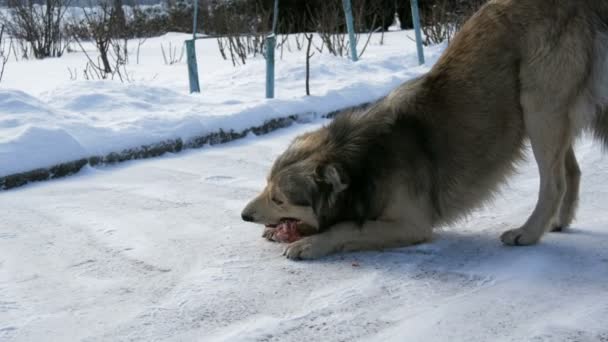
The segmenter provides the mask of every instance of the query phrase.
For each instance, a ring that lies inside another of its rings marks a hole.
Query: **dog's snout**
[[[255,205],[257,198],[247,204],[242,210],[241,213],[241,217],[243,221],[248,222],[255,222],[256,220],[256,214],[257,210],[255,209]]]
[[[253,222],[254,220],[253,216],[249,214],[245,213],[242,213],[241,216],[244,221],[249,222]]]

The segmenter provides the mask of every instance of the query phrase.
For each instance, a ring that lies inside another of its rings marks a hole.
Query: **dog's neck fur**
[[[333,207],[316,211],[320,214],[320,229],[322,230],[335,223],[343,221],[353,221],[361,223],[367,220],[375,220],[381,215],[383,210],[391,199],[391,181],[401,176],[402,180],[416,178],[423,181],[407,185],[413,193],[423,193],[431,184],[431,154],[426,141],[426,128],[414,118],[400,113],[395,113],[388,109],[383,99],[363,113],[346,113],[339,115],[326,129],[326,148],[315,157],[321,159],[321,164],[334,163],[346,179],[348,187],[338,195]],[[399,170],[400,175],[394,174],[394,170]],[[415,173],[416,177],[409,177]]]

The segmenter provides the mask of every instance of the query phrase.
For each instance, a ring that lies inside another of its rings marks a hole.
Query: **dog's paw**
[[[325,241],[324,241],[317,236],[308,236],[310,237],[305,237],[297,241],[291,243],[284,249],[283,255],[290,259],[294,260],[311,259],[315,259],[329,254],[331,251],[328,247]]]
[[[275,236],[276,230],[276,228],[266,227],[263,232],[262,237],[270,241],[276,242]]]
[[[519,229],[514,229],[506,231],[501,235],[501,240],[505,245],[516,246],[522,246],[531,245],[537,243],[539,239],[539,237],[531,235],[530,233],[520,227]]]

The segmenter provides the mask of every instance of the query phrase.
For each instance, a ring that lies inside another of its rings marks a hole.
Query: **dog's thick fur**
[[[481,8],[465,25],[430,72],[401,86],[363,113],[343,114],[326,127],[297,138],[273,166],[266,189],[244,209],[243,219],[272,225],[284,218],[294,218],[316,233],[288,245],[284,253],[291,258],[315,258],[335,252],[404,246],[422,242],[431,237],[432,227],[457,220],[487,200],[512,171],[517,160],[521,158],[524,140],[529,138],[540,173],[539,198],[534,211],[521,228],[506,231],[501,238],[506,245],[527,245],[536,243],[546,231],[563,229],[572,222],[577,205],[580,172],[572,147],[574,138],[587,128],[608,146],[608,0],[493,0]]]

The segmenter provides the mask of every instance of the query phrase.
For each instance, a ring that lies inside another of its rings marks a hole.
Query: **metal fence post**
[[[200,93],[200,88],[198,70],[196,54],[196,49],[195,44],[197,28],[198,20],[198,0],[193,0],[194,4],[193,9],[194,9],[193,18],[193,36],[192,40],[186,40],[187,61],[188,67],[189,79],[190,93]]]
[[[197,62],[195,48],[195,40],[185,40],[187,55],[187,59],[189,78],[190,93],[199,93],[200,91]]]
[[[421,26],[419,12],[418,0],[410,0],[411,3],[412,19],[414,27],[416,39],[417,51],[420,66],[425,63],[425,61],[423,48],[421,30]]]
[[[343,0],[343,6],[345,14],[347,29],[348,30],[350,47],[352,61],[355,62],[358,60],[358,56],[356,46],[355,31],[352,10],[351,0]]]
[[[270,35],[266,37],[266,45],[265,43],[266,55],[266,98],[270,99],[274,98],[274,78],[275,65],[274,61],[275,53],[276,37],[274,34],[270,34]]]
[[[275,57],[276,37],[276,33],[279,11],[279,6],[278,1],[280,0],[275,0],[274,2],[273,25],[271,34],[266,37],[265,47],[266,67],[266,98],[270,99],[274,97],[275,65]]]

